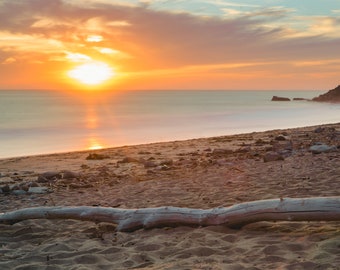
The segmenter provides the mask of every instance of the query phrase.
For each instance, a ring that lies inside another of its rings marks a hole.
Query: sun
[[[114,76],[115,74],[113,70],[110,66],[105,63],[101,62],[94,62],[92,63],[88,63],[80,65],[76,67],[68,72],[68,76],[79,81],[80,82],[87,85],[95,85],[100,84]]]

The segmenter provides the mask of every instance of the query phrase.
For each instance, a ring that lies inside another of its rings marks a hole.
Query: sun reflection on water
[[[99,141],[98,138],[94,137],[90,137],[89,140],[87,148],[89,150],[97,150],[102,149],[104,148],[104,144]]]
[[[86,120],[86,125],[87,129],[94,130],[97,128],[98,128],[98,121],[97,114],[94,108],[92,107],[88,107],[87,111]]]
[[[105,145],[98,134],[97,130],[100,128],[100,122],[98,118],[97,109],[98,103],[97,105],[96,99],[88,99],[86,103],[86,110],[85,121],[84,121],[86,129],[88,130],[88,133],[86,143],[86,149],[91,150],[97,150],[102,149],[106,146]]]

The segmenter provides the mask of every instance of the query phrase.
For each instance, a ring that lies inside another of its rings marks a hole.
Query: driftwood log
[[[105,207],[90,207],[86,206],[72,207],[42,207],[28,208],[5,213],[0,213],[0,224],[12,224],[29,219],[71,219],[98,222],[107,222],[117,224],[117,231],[133,231],[142,228],[146,228],[184,226],[200,226],[223,225],[231,227],[241,227],[247,224],[260,221],[340,221],[340,197],[314,197],[312,198],[290,198],[254,201],[238,204],[228,207],[221,207],[209,209],[197,209],[173,207],[167,206],[167,207],[132,209],[125,209]]]

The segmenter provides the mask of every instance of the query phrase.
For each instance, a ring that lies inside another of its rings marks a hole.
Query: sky
[[[242,0],[238,1],[228,0],[125,0],[0,0],[0,89],[84,89],[133,90],[144,89],[241,90],[328,90],[340,85],[340,0],[285,0]]]

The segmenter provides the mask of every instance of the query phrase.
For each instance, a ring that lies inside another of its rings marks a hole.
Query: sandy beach
[[[205,209],[264,199],[340,196],[340,123],[336,124],[207,138],[104,149],[98,150],[13,158],[0,160],[0,212],[36,206],[100,206],[122,208],[137,208],[171,206]],[[240,229],[233,229],[222,226],[161,228],[131,232],[117,232],[113,224],[85,222],[70,220],[28,220],[11,225],[0,225],[0,269],[248,269],[340,269],[340,222],[261,222],[250,224]]]

